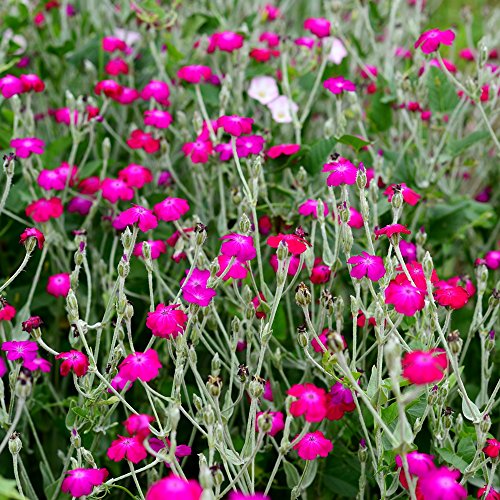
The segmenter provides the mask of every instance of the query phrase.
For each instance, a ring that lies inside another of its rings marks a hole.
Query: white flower
[[[268,104],[279,96],[279,90],[275,79],[271,77],[267,76],[257,76],[251,80],[249,88],[247,92],[250,97],[258,101],[263,104]]]
[[[341,64],[342,61],[348,54],[341,40],[337,38],[332,38],[332,44],[330,53],[328,56],[328,60],[338,65]]]
[[[268,104],[268,108],[270,109],[272,116],[273,120],[279,123],[288,123],[292,122],[292,110],[297,113],[298,107],[294,102],[290,100],[285,96],[282,95],[277,98]]]
[[[129,47],[134,45],[140,42],[142,37],[140,33],[138,32],[122,29],[117,27],[114,31],[114,36],[124,41]]]

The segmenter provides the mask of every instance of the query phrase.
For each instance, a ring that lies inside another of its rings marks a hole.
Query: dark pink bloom
[[[266,433],[274,437],[278,433],[284,429],[284,416],[282,412],[268,411],[267,413],[272,420],[271,429]],[[265,412],[259,411],[261,412],[257,412],[255,428],[257,432],[259,429],[257,421],[258,421],[259,416],[264,414]]]
[[[406,456],[409,472],[412,477],[421,477],[431,470],[435,469],[434,456],[419,452],[415,450],[407,454]],[[403,462],[399,454],[395,458],[396,465],[401,469],[399,477],[401,483],[404,488],[408,490],[408,485],[403,467]]]
[[[356,406],[354,402],[352,391],[340,382],[336,382],[332,387],[330,391],[326,395],[326,410],[327,408],[326,418],[330,420],[338,420],[342,418],[344,414],[355,410]]]
[[[136,352],[128,355],[119,365],[119,374],[125,381],[133,382],[138,379],[147,382],[153,379],[157,376],[162,365],[159,361],[157,352],[153,349],[149,349],[144,352]]]
[[[42,140],[35,137],[30,137],[26,138],[18,138],[10,140],[10,147],[14,148],[16,155],[20,158],[27,158],[34,154],[40,155],[44,153],[45,142]]]
[[[27,241],[33,238],[37,241],[38,248],[41,250],[43,247],[45,240],[44,234],[36,228],[26,228],[20,236],[19,244],[26,244],[26,240]]]
[[[38,75],[34,74],[23,74],[19,76],[23,86],[24,92],[34,91],[35,92],[42,92],[45,88],[45,84]]]
[[[144,111],[144,124],[148,126],[153,126],[159,129],[165,129],[169,127],[172,122],[172,117],[169,112],[161,110],[153,109],[155,110],[148,110]]]
[[[113,97],[114,100],[119,103],[123,105],[127,105],[132,103],[136,101],[140,96],[139,92],[135,89],[123,86],[122,88],[122,92],[117,97]]]
[[[109,61],[105,66],[104,71],[108,74],[112,76],[116,76],[122,74],[126,75],[129,74],[129,67],[127,63],[124,59],[120,58],[114,58]]]
[[[353,266],[350,272],[351,276],[358,279],[361,279],[366,276],[372,281],[377,281],[383,277],[386,272],[382,257],[371,255],[364,251],[359,255],[350,257],[347,262],[354,265]]]
[[[264,144],[265,140],[262,136],[254,135],[239,137],[236,140],[236,145],[237,153],[239,157],[246,157],[252,154],[258,154],[262,151]]]
[[[322,172],[331,172],[327,179],[327,186],[338,186],[343,184],[352,185],[356,183],[358,168],[345,158],[340,156],[337,160],[324,164],[323,167]]]
[[[405,240],[401,240],[399,246],[402,255],[406,262],[410,262],[416,260],[417,256],[417,251],[415,243],[407,242]]]
[[[421,198],[421,196],[410,188],[408,188],[404,182],[400,184],[392,184],[388,187],[386,189],[383,194],[388,197],[388,201],[391,202],[395,191],[395,188],[400,190],[401,193],[405,202],[412,206],[416,205]]]
[[[240,48],[243,46],[244,38],[243,36],[233,32],[229,31],[214,33],[210,38],[209,46],[206,52],[212,53],[216,49],[227,52],[231,52]]]
[[[61,492],[68,493],[73,497],[87,496],[91,494],[94,487],[103,484],[109,473],[105,468],[98,469],[94,468],[79,468],[77,469],[70,470],[66,473],[67,476],[62,483],[61,488]]]
[[[500,250],[491,250],[486,253],[484,259],[487,267],[493,270],[499,269],[500,265]]]
[[[407,264],[407,269],[416,287],[425,295],[427,294],[427,285],[425,275],[423,269],[422,264],[416,261],[412,261]],[[402,267],[398,265],[397,269],[401,273],[395,276],[395,282],[398,284],[408,284],[409,282],[407,276],[402,272]],[[432,284],[436,284],[439,279],[435,270],[433,270],[430,280]]]
[[[154,437],[149,439],[149,444],[153,450],[153,451],[158,452],[165,448],[170,448],[171,444],[169,439],[165,437],[163,440]],[[186,457],[191,455],[192,451],[191,447],[186,445],[181,444],[177,444],[175,451],[175,457],[178,458]]]
[[[20,78],[9,74],[8,74],[0,79],[0,91],[3,97],[7,99],[12,97],[12,96],[21,94],[24,92],[24,88],[23,83]]]
[[[253,119],[239,116],[237,115],[224,115],[217,120],[218,125],[223,128],[225,132],[233,136],[239,137],[244,134],[250,134],[252,130]]]
[[[160,104],[164,106],[169,106],[169,99],[170,92],[169,88],[166,82],[161,81],[157,80],[151,80],[144,88],[141,93],[141,99],[146,100],[154,99]]]
[[[363,79],[369,79],[370,75],[374,77],[377,77],[378,73],[378,68],[372,65],[365,64],[361,70],[360,69],[360,74]]]
[[[203,163],[207,163],[209,158],[213,151],[213,146],[211,141],[207,140],[198,139],[194,142],[185,143],[182,147],[182,150],[185,156],[189,156],[191,160],[194,164]]]
[[[487,84],[486,84],[481,87],[481,91],[480,100],[482,102],[486,102],[489,100],[490,86]]]
[[[30,361],[26,361],[24,364],[25,367],[32,371],[40,370],[41,372],[48,373],[50,372],[52,366],[50,362],[43,358],[36,358]]]
[[[7,360],[13,360],[22,359],[24,362],[31,361],[36,358],[38,350],[38,346],[37,342],[31,341],[16,341],[14,340],[12,341],[3,342],[1,350],[7,353]]]
[[[129,137],[126,142],[129,147],[133,149],[143,149],[146,153],[151,154],[157,152],[160,148],[160,140],[156,139],[149,133],[143,131],[139,129],[135,129],[137,130],[132,131]]]
[[[448,71],[452,73],[456,73],[457,69],[457,67],[452,62],[445,58],[442,58],[442,62],[445,67]],[[432,59],[429,61],[429,65],[435,67],[442,70],[441,65],[442,65],[440,60],[438,59]],[[423,68],[422,71],[423,73]]]
[[[438,282],[436,285],[436,291],[434,292],[434,296],[438,304],[445,307],[449,307],[452,309],[459,309],[465,306],[470,298],[469,294],[463,287],[459,286],[452,286],[445,282]]]
[[[46,190],[56,190],[60,191],[65,189],[69,170],[63,163],[63,165],[54,169],[50,170],[44,169],[39,173],[38,177],[37,182],[39,186]],[[73,167],[71,174],[71,178],[68,185],[70,186],[73,185],[76,177],[77,169],[76,167]]]
[[[40,328],[43,324],[43,320],[38,316],[30,316],[26,321],[22,322],[21,327],[22,325],[22,330],[28,333],[30,333],[35,329]]]
[[[180,68],[177,73],[178,78],[185,81],[189,83],[198,83],[202,80],[206,81],[211,77],[212,71],[210,67],[201,65],[189,65]]]
[[[320,431],[317,431],[305,434],[303,438],[293,447],[298,452],[298,456],[305,460],[314,460],[319,457],[326,457],[333,449],[333,445],[331,441],[325,438],[324,434]]]
[[[431,470],[418,479],[417,490],[419,496],[425,500],[464,500],[467,496],[467,490],[459,484],[460,470],[451,470],[446,467],[442,467]]]
[[[279,8],[270,4],[266,4],[264,7],[263,12],[263,16],[264,20],[272,21],[276,19],[281,16],[281,12]]]
[[[181,498],[184,500],[200,500],[203,491],[200,485],[194,480],[187,481],[173,474],[154,483],[149,489],[146,495],[146,500],[165,500],[177,498]]]
[[[71,350],[68,352],[63,352],[55,356],[56,359],[64,359],[60,367],[60,374],[63,376],[67,376],[72,369],[76,376],[80,377],[85,375],[88,371],[89,363],[87,356],[81,352],[76,350]]]
[[[269,48],[273,48],[278,46],[280,42],[280,37],[277,33],[271,32],[263,32],[259,37],[259,41],[267,43],[267,44]]]
[[[67,211],[71,213],[78,213],[83,216],[89,213],[93,203],[92,200],[82,197],[78,196],[70,199],[67,206]]]
[[[115,179],[107,178],[102,181],[101,187],[102,193],[102,197],[107,200],[111,203],[117,203],[118,200],[128,201],[133,199],[134,195],[134,190],[124,181],[120,179]]]
[[[211,288],[207,288],[207,283],[210,276],[210,271],[206,270],[202,270],[195,268],[189,280],[183,279],[181,282],[183,298],[190,303],[196,304],[202,307],[207,307],[211,301],[213,297],[217,294],[215,290]]]
[[[8,371],[7,366],[3,358],[1,356],[0,359],[0,378],[2,378]]]
[[[256,256],[256,250],[254,246],[253,236],[246,236],[242,234],[234,233],[230,233],[220,238],[223,242],[221,246],[221,253],[227,256],[233,256],[237,258],[241,261],[248,261],[254,259]]]
[[[148,240],[147,242],[150,247],[151,259],[154,260],[158,259],[160,255],[166,253],[166,243],[162,240]],[[139,257],[144,257],[143,252],[143,242],[139,242],[134,246],[133,255]]]
[[[256,317],[257,319],[261,319],[266,317],[266,313],[262,310],[261,304],[266,302],[265,299],[264,295],[260,291],[259,295],[254,297],[251,302],[255,310]]]
[[[157,219],[152,210],[149,210],[142,206],[134,205],[134,206],[120,213],[113,222],[113,227],[118,230],[122,230],[136,223],[142,232],[146,232],[157,227],[158,223]]]
[[[316,45],[316,41],[314,38],[308,37],[300,37],[294,40],[294,44],[299,46],[303,46],[309,49],[311,49]]]
[[[70,289],[70,275],[66,273],[59,273],[61,274],[56,274],[49,277],[46,289],[48,293],[56,297],[66,297]]]
[[[485,498],[484,500],[500,500],[500,491],[495,489],[496,488],[491,487],[488,494]],[[487,484],[485,486],[479,489],[477,493],[477,498],[479,499],[483,497],[483,496],[486,492],[488,488]]]
[[[225,255],[220,255],[217,257],[219,265],[219,271],[217,272],[217,276],[224,274],[223,281],[227,281],[231,278],[236,279],[245,279],[248,274],[248,270],[247,266],[246,261],[240,261],[239,259]],[[226,271],[227,267],[231,264],[231,266],[227,272]]]
[[[392,224],[375,230],[375,234],[377,238],[382,235],[386,235],[389,238],[396,234],[411,234],[411,232],[406,226],[399,224]]]
[[[422,310],[424,306],[424,294],[417,288],[407,282],[400,284],[393,280],[386,289],[385,292],[385,303],[394,305],[394,307],[397,312],[406,316],[413,316],[418,311]]]
[[[277,235],[268,237],[267,243],[270,247],[278,249],[279,243],[283,241],[286,245],[289,252],[293,254],[300,254],[306,251],[308,246],[311,246],[305,239],[295,234],[284,234],[280,233]]]
[[[345,91],[346,92],[356,92],[356,85],[351,81],[346,79],[342,76],[331,78],[324,81],[323,84],[324,88],[328,90],[333,94],[338,95],[336,94],[341,94]]]
[[[109,52],[120,51],[125,52],[127,48],[126,42],[117,37],[109,36],[102,39],[102,47],[104,51]]]
[[[27,216],[31,217],[35,222],[47,222],[51,218],[57,218],[61,216],[63,212],[63,207],[60,198],[53,197],[49,199],[42,198],[33,202],[27,207],[25,211]]]
[[[153,335],[156,336],[166,338],[174,338],[183,333],[188,317],[180,308],[180,304],[175,304],[167,305],[160,303],[156,307],[155,311],[147,314],[146,326],[151,330]]]
[[[264,386],[264,391],[262,397],[265,400],[272,402],[274,402],[274,398],[272,389],[271,380],[267,379]]]
[[[416,50],[420,46],[423,53],[428,54],[438,50],[440,44],[448,45],[452,45],[455,38],[455,34],[452,30],[448,30],[442,31],[438,29],[433,29],[423,32],[413,46]]]
[[[9,304],[4,300],[0,300],[0,321],[10,321],[14,318],[16,314],[16,310],[13,306]]]
[[[261,62],[265,62],[269,61],[273,57],[277,57],[281,54],[278,50],[265,47],[255,48],[251,49],[249,53],[249,57],[250,57],[256,61]]]
[[[131,389],[133,383],[128,380],[124,378],[118,373],[111,381],[110,384],[116,391],[120,391],[124,390],[127,385],[127,391]],[[112,393],[111,389],[108,388],[108,393]]]
[[[489,457],[492,458],[496,458],[499,456],[500,452],[500,441],[499,441],[495,439],[489,439],[486,441],[486,445],[483,449],[484,454]]]
[[[112,442],[107,451],[107,455],[110,460],[117,462],[121,460],[126,459],[136,464],[147,457],[147,452],[139,437],[134,436],[132,437],[126,437],[118,435],[118,439]]]
[[[304,21],[303,27],[319,38],[322,38],[330,36],[331,26],[331,22],[324,18],[309,18]]]
[[[475,60],[475,56],[473,51],[469,48],[465,48],[465,49],[460,50],[458,55],[461,58],[468,61],[473,61]]]
[[[402,376],[414,384],[423,385],[441,381],[448,366],[447,356],[443,348],[435,348],[428,351],[415,351],[405,354],[402,360],[403,371]]]
[[[94,91],[97,95],[101,95],[101,93],[110,98],[114,99],[118,99],[122,93],[123,89],[121,85],[117,82],[108,78],[107,80],[103,80],[98,82],[94,87]]]
[[[305,216],[313,216],[316,220],[317,216],[317,207],[318,203],[317,200],[309,199],[304,202],[298,207],[298,214]],[[323,210],[324,216],[328,215],[329,211],[327,204],[323,201]]]
[[[269,148],[266,153],[267,156],[274,159],[282,155],[289,156],[297,153],[300,149],[300,144],[279,144],[281,145],[276,145]]]
[[[306,422],[320,422],[326,417],[326,405],[325,390],[317,387],[311,383],[307,383],[302,385],[297,384],[291,387],[287,392],[287,394],[298,399],[291,403],[290,412],[295,418],[304,415]]]
[[[80,181],[78,185],[78,190],[83,194],[92,195],[98,192],[101,188],[101,183],[99,177],[95,176],[91,176]]]
[[[288,268],[287,275],[294,276],[298,272],[300,263],[300,256],[293,254],[290,257],[290,262]],[[275,273],[278,271],[279,264],[278,259],[276,254],[272,254],[269,261]],[[301,270],[304,268],[305,264],[304,264]]]
[[[153,416],[146,414],[131,414],[123,423],[128,433],[133,436],[137,436],[142,439],[150,434],[149,424],[155,420]]]
[[[153,181],[153,175],[150,169],[141,165],[135,164],[129,164],[128,166],[122,169],[118,173],[118,178],[123,181],[129,186],[135,188],[142,188],[144,185]]]
[[[188,203],[186,199],[168,197],[161,202],[155,205],[153,210],[159,220],[166,221],[174,221],[180,219],[184,214],[188,212],[190,208]]]
[[[215,146],[214,150],[219,153],[219,157],[220,161],[227,161],[233,158],[233,154],[232,147],[230,143],[220,143]]]
[[[315,264],[311,271],[310,279],[312,283],[316,284],[320,284],[327,283],[330,279],[331,275],[331,271],[330,267],[319,263],[320,264]]]

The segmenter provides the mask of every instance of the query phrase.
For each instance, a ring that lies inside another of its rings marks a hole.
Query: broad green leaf
[[[17,490],[16,483],[14,480],[7,479],[0,475],[0,500],[24,500],[27,498],[20,495]]]
[[[321,139],[313,144],[305,156],[304,161],[304,167],[310,174],[316,174],[320,172],[329,155],[332,154],[334,148],[337,143],[337,139],[333,138],[328,139]]]
[[[476,131],[465,137],[461,139],[449,140],[447,147],[448,154],[454,157],[458,156],[475,144],[489,137],[490,135],[488,131],[482,130],[484,131]]]
[[[298,483],[300,479],[300,476],[296,468],[292,463],[285,460],[284,461],[284,469],[286,477],[287,486],[291,489],[293,489]]]
[[[430,107],[433,112],[440,112],[444,113],[452,111],[459,102],[455,88],[449,81],[445,73],[441,69],[434,67],[430,67],[427,71],[426,85],[428,90],[429,103]]]
[[[365,140],[361,138],[351,135],[342,135],[338,140],[339,143],[345,144],[351,146],[358,151],[359,150],[368,145],[371,144],[370,141]]]
[[[449,464],[463,472],[468,465],[468,464],[464,459],[460,457],[453,451],[448,448],[442,448],[440,449],[436,449],[437,452],[441,457],[444,460]]]

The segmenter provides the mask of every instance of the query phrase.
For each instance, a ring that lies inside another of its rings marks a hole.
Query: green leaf
[[[81,418],[86,419],[88,418],[89,411],[83,408],[77,406],[72,408],[71,409],[71,410],[73,413]]]
[[[368,112],[368,119],[375,130],[381,132],[386,131],[391,127],[393,118],[392,104],[394,98],[383,91],[384,86],[384,82],[380,77],[377,81],[377,88],[382,90],[378,91],[372,96],[371,105]]]
[[[481,419],[481,413],[478,407],[473,402],[469,400],[467,401],[464,396],[462,399],[462,412],[465,418],[471,421],[475,422],[479,422]]]
[[[187,19],[183,26],[182,33],[182,38],[186,38],[191,39],[195,35],[212,32],[216,30],[219,25],[219,23],[216,17],[207,15],[202,13],[194,13]]]
[[[17,490],[16,486],[16,482],[13,480],[7,479],[0,475],[0,500],[25,500],[26,497],[20,495]]]
[[[445,73],[437,67],[429,67],[426,82],[428,92],[430,108],[434,112],[440,112],[444,113],[452,111],[455,108],[459,101],[457,96],[455,87],[450,83]]]
[[[305,156],[304,161],[304,167],[310,174],[316,174],[321,171],[323,164],[327,161],[328,157],[333,151],[333,149],[337,143],[337,139],[333,138],[328,139],[323,139],[318,141],[313,144]]]
[[[304,489],[311,485],[316,477],[318,469],[318,462],[319,461],[315,460],[310,463],[302,481],[301,488]]]
[[[440,449],[436,449],[437,452],[441,457],[444,460],[449,464],[463,472],[468,465],[468,463],[462,458],[458,456],[455,452],[448,448],[442,448]]]
[[[284,469],[286,477],[287,486],[291,489],[293,489],[298,483],[300,479],[300,476],[296,468],[292,463],[285,460],[284,461]]]
[[[87,162],[83,167],[78,170],[78,174],[80,178],[85,178],[90,176],[99,171],[101,166],[102,166],[102,161],[100,160],[95,160],[93,161]]]
[[[448,154],[454,157],[458,156],[466,150],[475,144],[489,137],[489,132],[484,130],[482,131],[476,131],[461,139],[452,140],[448,142],[447,148]]]
[[[395,421],[398,416],[398,408],[397,403],[392,403],[389,407],[385,408],[382,408],[381,413],[382,411],[382,419],[384,423],[389,424]]]
[[[339,143],[345,144],[351,146],[358,151],[362,148],[366,146],[371,144],[370,142],[358,137],[350,135],[342,135],[338,140]]]

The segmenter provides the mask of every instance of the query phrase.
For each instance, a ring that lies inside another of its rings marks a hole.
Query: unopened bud
[[[429,252],[427,251],[424,256],[422,263],[423,271],[424,269],[424,274],[427,280],[431,280],[432,275],[434,268],[432,257],[431,257]]]
[[[215,415],[213,410],[210,406],[206,406],[203,411],[203,421],[206,427],[207,426],[213,426],[215,422]]]
[[[395,335],[391,334],[389,338],[384,347],[384,353],[387,367],[390,374],[396,377],[400,375],[401,371],[401,346],[399,341]]]
[[[70,289],[66,297],[66,301],[67,309],[70,314],[74,316],[78,316],[78,302],[76,296],[71,288]]]
[[[251,224],[250,220],[246,214],[243,214],[240,219],[239,224],[239,231],[244,234],[248,234],[251,230]]]
[[[129,226],[127,226],[121,235],[121,239],[122,245],[126,254],[131,248],[132,242],[132,233],[130,230]]]
[[[13,432],[9,438],[8,444],[9,450],[12,455],[16,455],[19,454],[22,448],[22,442],[20,438],[20,434],[17,432]]]
[[[331,332],[327,337],[327,343],[332,352],[337,353],[343,351],[345,347],[344,340],[341,335],[337,332]]]
[[[102,142],[102,149],[103,161],[107,161],[109,157],[111,148],[111,143],[109,138],[107,137],[106,136]]]
[[[460,353],[462,346],[463,342],[457,329],[447,335],[447,340],[449,347],[451,351],[454,355],[458,355]]]
[[[203,404],[202,400],[198,395],[194,394],[193,395],[193,403],[197,411],[199,412],[202,410]]]
[[[263,412],[257,419],[257,426],[260,432],[267,433],[271,431],[273,422],[273,417],[267,412]]]
[[[393,187],[393,194],[391,202],[393,209],[398,210],[402,207],[404,201],[401,190],[401,186],[397,185]]]
[[[133,317],[134,313],[134,308],[132,304],[132,303],[128,302],[128,300],[124,310],[124,315],[125,319],[129,320]]]
[[[216,377],[219,375],[221,367],[221,361],[218,353],[215,353],[211,363],[211,373]]]
[[[243,364],[240,364],[238,368],[238,372],[237,373],[239,378],[242,383],[246,382],[249,376],[249,370],[247,366]]]
[[[199,222],[198,222],[195,227],[195,232],[196,236],[195,238],[195,242],[197,246],[202,246],[204,243],[207,237],[207,226]]]
[[[362,163],[361,165],[360,163],[360,167],[357,172],[356,178],[356,182],[357,186],[359,189],[363,189],[366,187],[367,183],[367,179],[366,170]]]
[[[360,461],[360,462],[365,463],[367,460],[368,455],[367,450],[366,442],[363,438],[360,442],[358,450],[358,457]]]
[[[81,438],[77,430],[78,429],[72,429],[70,437],[70,441],[73,446],[77,449],[81,447]]]
[[[27,399],[31,395],[32,389],[33,378],[32,373],[30,370],[23,366],[20,370],[15,386],[15,393],[18,398],[23,399]]]
[[[96,463],[91,452],[88,450],[84,448],[81,448],[81,451],[82,457],[92,468],[96,468]]]
[[[491,419],[489,415],[490,414],[485,414],[479,425],[480,425],[480,430],[485,434],[487,434],[489,432],[491,425]]]
[[[285,243],[283,239],[279,244],[277,250],[276,254],[277,254],[278,261],[284,261],[288,256],[288,247],[286,243]]]
[[[249,384],[249,393],[252,399],[257,399],[263,394],[265,385],[265,380],[260,377],[254,376],[253,375],[252,379]]]
[[[209,375],[207,384],[206,385],[209,392],[212,396],[216,398],[220,396],[221,391],[222,387],[222,379],[219,377],[211,375]]]
[[[299,186],[304,186],[307,182],[308,176],[307,172],[303,166],[300,166],[298,171],[295,177],[296,181]]]
[[[303,282],[301,282],[297,287],[296,289],[295,298],[296,303],[301,307],[308,307],[308,306],[311,302],[311,293],[308,286]]]

